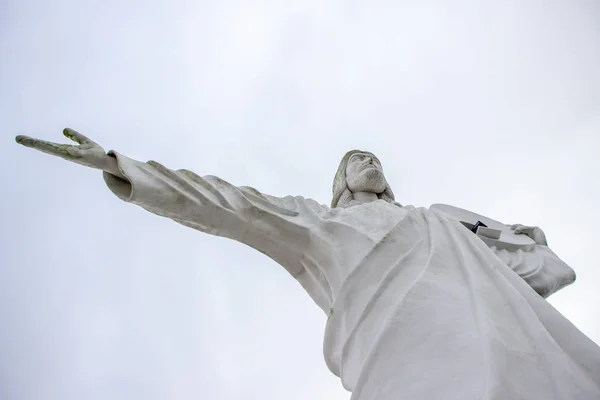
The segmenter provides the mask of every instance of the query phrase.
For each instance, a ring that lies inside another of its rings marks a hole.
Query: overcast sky
[[[538,225],[546,232],[550,247],[578,273],[577,282],[549,299],[552,304],[593,340],[600,344],[600,264],[598,258],[600,215],[600,5],[595,0],[462,2],[305,0],[299,1],[165,1],[0,0],[0,119],[2,127],[0,262],[0,399],[147,399],[347,400],[350,396],[326,367],[321,351],[326,316],[286,271],[265,256],[239,243],[193,231],[118,200],[105,186],[100,173],[16,145],[13,137],[19,133],[65,143],[60,130],[69,125],[105,146],[139,160],[154,159],[169,167],[216,175],[236,185],[249,185],[271,195],[299,194],[329,204],[334,173],[343,154],[354,147],[377,153],[399,203],[425,206],[438,202],[456,205],[508,223]]]

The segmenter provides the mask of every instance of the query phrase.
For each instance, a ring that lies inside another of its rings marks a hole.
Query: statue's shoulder
[[[288,211],[301,214],[305,212],[308,212],[320,214],[325,213],[329,211],[329,207],[323,205],[312,199],[297,195],[288,195],[281,197],[279,197],[263,193],[252,187],[247,186],[243,186],[239,188],[247,197],[261,200]]]
[[[303,210],[305,211],[309,211],[316,214],[324,214],[330,211],[329,207],[316,201],[316,200],[310,198],[306,198],[300,195],[289,195],[280,199],[290,206],[296,207],[297,211]]]

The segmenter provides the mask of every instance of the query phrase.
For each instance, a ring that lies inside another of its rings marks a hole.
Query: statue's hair
[[[347,207],[351,205],[354,197],[347,184],[346,177],[346,170],[349,158],[356,153],[362,153],[371,155],[374,158],[378,160],[376,156],[370,152],[358,150],[351,150],[345,154],[340,163],[334,179],[332,191],[333,192],[333,196],[331,204],[331,208],[340,207]],[[395,198],[390,186],[386,180],[386,185],[385,190],[381,193],[377,194],[378,198],[387,201],[391,203],[395,203]]]

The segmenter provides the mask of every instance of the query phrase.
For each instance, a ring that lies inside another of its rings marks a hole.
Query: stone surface
[[[457,221],[434,209],[400,206],[390,197],[382,199],[368,191],[387,187],[380,165],[368,156],[347,160],[355,164],[339,171],[355,174],[348,178],[355,190],[340,197],[337,207],[331,208],[301,197],[278,198],[262,194],[254,189],[234,186],[214,176],[201,177],[187,170],[173,171],[155,162],[141,163],[114,153],[121,171],[129,183],[105,173],[105,180],[111,190],[122,199],[201,231],[237,240],[263,252],[287,269],[329,317],[325,330],[324,353],[327,365],[356,400],[413,398],[442,399],[597,399],[600,395],[600,349],[542,298],[572,282],[575,277],[573,270],[559,259],[546,245],[535,245],[527,251],[491,248]]]
[[[576,279],[573,271],[546,246],[545,236],[539,228],[515,225],[511,228],[534,239],[530,247],[513,250],[490,247],[453,217],[439,210],[398,205],[377,158],[369,152],[351,151],[343,159],[334,180],[332,208],[302,197],[273,197],[247,187],[236,187],[215,176],[201,176],[186,170],[173,171],[156,162],[139,162],[113,152],[105,159],[99,156],[99,146],[86,138],[76,136],[80,145],[73,148],[58,147],[57,156],[105,171],[104,180],[112,192],[123,200],[197,230],[247,244],[278,262],[299,282],[328,317],[325,329],[324,354],[328,368],[337,375],[355,400],[444,399],[600,399],[600,348],[543,299]],[[22,144],[53,154],[55,148],[35,139],[21,138]]]

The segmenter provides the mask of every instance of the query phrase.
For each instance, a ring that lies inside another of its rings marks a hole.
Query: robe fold
[[[330,208],[300,196],[273,197],[248,187],[237,187],[213,176],[201,177],[187,170],[171,170],[153,161],[144,164],[111,151],[126,181],[104,172],[105,181],[112,192],[123,200],[138,205],[151,212],[204,232],[242,242],[264,253],[286,269],[303,287],[319,307],[328,315],[323,348],[326,364],[352,394],[352,400],[445,399],[465,400],[476,399],[600,399],[600,348],[543,299],[576,279],[574,272],[546,246],[537,246],[531,251],[510,252],[489,247],[457,221],[427,208],[403,207],[380,200],[345,208]]]

